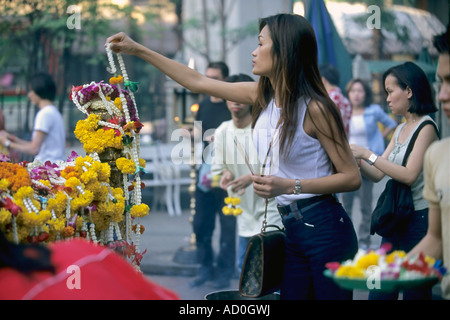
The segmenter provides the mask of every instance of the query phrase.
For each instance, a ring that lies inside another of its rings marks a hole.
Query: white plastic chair
[[[174,145],[168,144],[157,144],[147,147],[141,147],[141,156],[146,162],[146,167],[147,175],[153,177],[150,179],[145,179],[145,176],[142,180],[146,186],[155,188],[154,190],[154,201],[153,205],[155,206],[164,198],[166,207],[170,216],[183,214],[182,213],[180,201],[181,195],[181,186],[191,184],[190,171],[190,165],[186,164],[175,165],[171,158],[171,152]],[[164,189],[164,195],[158,194],[158,189]]]
[[[141,180],[145,185],[147,187],[153,187],[153,206],[156,207],[163,198],[165,201],[165,205],[170,216],[173,216],[175,213],[173,205],[173,200],[172,187],[173,181],[172,170],[168,162],[163,160],[158,144],[149,147],[141,148],[141,157],[146,161],[146,165],[145,169],[147,173]],[[163,194],[159,191],[163,189]]]

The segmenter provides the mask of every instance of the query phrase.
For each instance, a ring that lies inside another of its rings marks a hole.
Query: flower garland
[[[132,228],[130,223],[130,219],[138,219],[135,230],[136,239],[135,252],[139,254],[140,231],[139,218],[146,216],[149,212],[149,206],[142,203],[141,194],[141,183],[140,174],[144,172],[145,162],[138,157],[139,153],[140,137],[139,133],[142,127],[138,117],[134,93],[137,89],[137,83],[130,81],[125,66],[122,56],[118,52],[117,57],[122,75],[117,75],[110,79],[111,84],[115,84],[119,85],[123,82],[124,88],[130,90],[121,90],[119,96],[124,116],[120,122],[124,131],[124,153],[127,157],[122,157],[116,160],[116,166],[122,172],[124,185],[128,186],[128,175],[133,175],[132,192],[130,199],[127,192],[125,196],[126,202],[134,204],[127,206],[126,220],[128,220],[126,224],[128,237],[132,239],[131,232]],[[116,67],[109,44],[106,49],[110,66],[110,70],[115,74]],[[115,103],[120,102],[116,98]]]
[[[31,180],[27,171],[24,167],[19,164],[15,164],[7,162],[2,162],[2,165],[0,167],[0,175],[1,183],[0,189],[5,190],[9,188],[14,192],[15,192],[20,188],[24,186],[31,186]]]
[[[226,215],[232,215],[237,216],[241,214],[242,214],[243,210],[238,206],[241,202],[241,198],[237,197],[226,197],[224,200],[226,205],[222,209],[223,214]]]
[[[124,149],[123,140],[121,136],[117,136],[115,130],[105,130],[99,127],[100,117],[95,114],[90,114],[86,119],[78,122],[74,131],[74,133],[77,138],[83,145],[83,147],[87,154],[97,153],[98,154],[103,152],[107,148]],[[109,125],[110,127],[114,129],[113,125]]]
[[[144,173],[145,161],[139,158],[140,131],[143,125],[139,121],[134,94],[138,83],[130,81],[121,54],[117,54],[121,74],[116,74],[118,70],[115,65],[113,54],[108,45],[106,51],[109,63],[108,71],[114,74],[107,84],[102,82],[98,83],[93,82],[87,85],[74,87],[70,97],[79,110],[87,115],[86,119],[79,122],[75,130],[76,137],[83,143],[83,147],[87,154],[95,159],[107,148],[122,150],[122,157],[117,159],[115,165],[123,174],[123,184],[128,192],[124,192],[122,196],[113,193],[115,197],[123,197],[125,204],[125,214],[127,239],[132,239],[132,230],[131,221],[148,215],[149,211],[148,205],[142,203],[141,194],[142,185],[139,176]],[[108,216],[112,222],[120,222],[118,213],[121,207],[109,203],[99,207],[92,213],[99,230],[106,230],[109,235],[115,228],[99,217]],[[107,121],[103,120],[91,111],[106,109],[110,117]],[[139,246],[140,230],[136,231],[135,253],[140,253]],[[110,217],[105,213],[110,211]],[[127,186],[132,185],[131,191]],[[67,174],[74,175],[72,171]],[[139,229],[139,225],[135,229]]]
[[[142,125],[139,120],[134,95],[138,84],[129,80],[121,55],[117,54],[122,75],[114,75],[108,83],[102,82],[73,87],[69,98],[86,117],[78,122],[74,133],[83,145],[87,155],[82,157],[73,152],[66,162],[50,163],[35,162],[16,164],[10,163],[7,156],[0,156],[0,227],[7,237],[16,243],[25,242],[46,242],[78,236],[122,250],[136,266],[140,265],[144,253],[140,249],[140,236],[146,228],[138,222],[140,218],[148,215],[150,208],[141,200],[141,191],[144,186],[140,179],[145,167],[145,161],[139,158],[139,135]],[[112,148],[120,151],[122,156],[117,159],[115,165],[122,174],[124,189],[110,186],[111,167],[109,163],[101,163],[99,155],[108,148]],[[112,52],[108,46],[107,53],[111,72],[116,73]],[[123,238],[118,224],[125,219],[126,233]],[[108,113],[109,117],[106,121],[94,112]]]
[[[124,191],[120,188],[113,188],[109,185],[110,169],[108,164],[96,161],[91,157],[78,157],[72,163],[65,163],[64,167],[49,166],[48,162],[44,167],[39,163],[31,163],[27,169],[23,168],[22,172],[28,174],[28,185],[21,187],[15,193],[10,187],[14,185],[5,178],[1,179],[0,225],[10,239],[18,243],[26,241],[37,242],[62,238],[69,238],[77,234],[83,237],[88,237],[88,227],[91,226],[91,238],[96,241],[95,232],[101,232],[105,230],[113,230],[101,242],[107,244],[114,242],[114,236],[122,242],[122,238],[117,223],[124,219],[125,203]],[[147,215],[149,210],[144,203],[130,208],[133,216],[140,217]],[[5,168],[10,168],[11,163],[4,162],[0,164],[0,171],[6,172]],[[46,187],[44,197],[42,193],[41,185]],[[31,186],[40,186],[35,189]],[[46,176],[48,180],[41,179]]]
[[[90,157],[77,157],[76,161],[64,163],[62,167],[48,162],[43,165],[37,161],[27,165],[27,169],[23,168],[22,175],[26,173],[29,180],[28,185],[20,187],[15,193],[14,184],[9,182],[7,178],[2,178],[0,183],[2,187],[0,207],[1,217],[0,226],[10,239],[16,242],[53,240],[72,236],[76,233],[86,238],[87,223],[95,224],[95,220],[89,214],[96,211],[97,205],[101,211],[105,205],[109,211],[108,202],[115,203],[111,210],[113,214],[108,216],[112,220],[120,220],[123,216],[117,217],[117,211],[122,213],[125,207],[122,189],[109,191],[109,179],[110,169],[109,165],[95,161]],[[4,172],[6,168],[10,168],[11,164],[3,161],[0,165],[0,171]],[[107,186],[99,185],[102,183]]]

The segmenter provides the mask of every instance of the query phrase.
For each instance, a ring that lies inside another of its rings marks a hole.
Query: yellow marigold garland
[[[237,197],[226,197],[224,201],[225,201],[226,207],[225,205],[222,209],[223,214],[226,215],[232,215],[237,216],[241,214],[242,214],[243,210],[238,206],[241,202],[241,198]]]
[[[56,164],[46,164],[34,172],[31,168],[42,165],[34,162],[30,167],[0,161],[0,227],[10,240],[19,242],[30,241],[34,242],[51,241],[61,238],[68,238],[79,235],[85,237],[89,231],[90,239],[97,241],[96,231],[105,231],[106,237],[101,236],[104,244],[107,237],[109,243],[116,241],[113,236],[115,232],[117,241],[121,241],[118,223],[126,216],[128,229],[129,217],[140,218],[149,214],[149,207],[141,202],[140,194],[141,186],[139,173],[145,169],[145,160],[138,158],[139,132],[142,127],[138,117],[135,99],[133,93],[137,88],[137,83],[130,82],[120,56],[119,59],[123,73],[110,78],[111,84],[119,85],[123,83],[125,90],[103,83],[94,83],[73,88],[71,98],[76,105],[87,117],[77,123],[74,134],[83,145],[87,157],[72,156],[60,169]],[[133,196],[129,197],[121,188],[112,188],[109,184],[111,169],[108,163],[100,163],[98,154],[103,152],[108,148],[124,150],[123,154],[127,156],[117,160],[116,166],[124,175],[124,186],[128,189],[126,175],[135,175],[131,184],[136,186]],[[140,252],[138,235],[144,231],[144,225],[135,224],[136,241],[132,248],[131,258],[138,266],[144,252]],[[90,111],[102,109],[102,103],[113,118],[107,122]]]
[[[55,212],[56,216],[60,216],[65,211],[67,204],[67,197],[66,193],[60,191],[56,193],[55,193],[54,197],[48,200],[47,209]]]
[[[98,121],[102,120],[97,114],[90,113],[87,119],[78,121],[74,132],[75,136],[79,139],[82,144],[84,149],[87,154],[94,153],[99,153],[103,152],[106,148],[110,148],[123,149],[123,142],[121,136],[117,136],[114,130],[110,129],[104,130],[103,128],[99,128]]]
[[[1,208],[0,211],[0,225],[6,225],[10,223],[11,223],[11,219],[12,217],[11,212],[3,208]]]
[[[28,241],[30,234],[35,232],[33,228],[38,227],[50,233],[49,239],[55,240],[58,234],[70,235],[67,218],[75,219],[76,230],[81,230],[85,221],[80,214],[82,209],[96,203],[93,207],[92,221],[99,224],[101,228],[106,229],[111,221],[118,222],[123,220],[125,208],[125,200],[122,189],[109,187],[110,168],[108,164],[95,161],[90,157],[77,157],[73,166],[67,166],[60,171],[64,184],[55,187],[49,180],[39,179],[35,181],[50,189],[55,188],[46,199],[41,197],[41,202],[31,186],[31,180],[26,168],[16,165],[12,167],[10,163],[0,162],[0,169],[8,178],[0,178],[0,186],[3,200],[8,193],[12,195],[10,202],[20,210],[15,221],[17,228],[17,237],[19,242]],[[13,241],[13,237],[8,226],[12,221],[11,211],[5,208],[0,208],[0,227],[6,232],[9,239]],[[6,173],[11,171],[13,167],[16,172],[22,172],[20,179],[16,179],[14,186],[20,186],[25,180],[27,185],[19,188],[16,192],[12,191],[10,180],[14,180]],[[40,237],[32,236],[33,241]],[[70,202],[70,209],[66,208]],[[48,235],[42,238],[48,239]],[[28,175],[25,179],[24,174]]]
[[[31,186],[31,180],[26,168],[20,165],[7,162],[2,162],[0,168],[0,179],[3,180],[1,188],[10,188],[14,193],[20,188],[24,186]],[[6,187],[7,182],[10,184]],[[8,180],[6,181],[2,179]]]
[[[132,206],[130,210],[130,212],[131,216],[135,218],[139,217],[143,217],[147,215],[148,215],[150,209],[149,209],[148,205],[142,203],[142,204]]]
[[[24,225],[26,225],[34,227],[40,226],[46,223],[51,217],[51,213],[47,210],[43,210],[38,213],[25,211],[23,211],[19,216],[18,222],[23,222]]]
[[[127,174],[134,174],[136,171],[136,167],[135,163],[131,160],[121,157],[116,160],[116,165],[117,167],[122,173]]]
[[[112,84],[118,84],[123,83],[123,77],[120,75],[118,75],[114,77],[111,77],[109,81],[111,85]]]
[[[0,191],[7,191],[9,187],[10,183],[7,178],[2,178],[0,181]]]
[[[65,228],[66,224],[66,220],[62,217],[61,218],[51,219],[47,222],[47,223],[52,231],[56,232],[60,232]]]
[[[116,99],[115,97],[114,104],[120,111],[123,111],[122,102],[120,98],[121,97],[117,97]]]

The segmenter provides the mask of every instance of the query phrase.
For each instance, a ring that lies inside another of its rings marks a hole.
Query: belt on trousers
[[[333,198],[333,195],[329,194],[325,194],[325,195],[316,196],[304,199],[301,199],[297,200],[289,205],[283,206],[276,205],[278,210],[281,215],[287,215],[291,212],[298,209],[303,210],[301,209],[306,209],[310,206],[324,200],[331,198]]]

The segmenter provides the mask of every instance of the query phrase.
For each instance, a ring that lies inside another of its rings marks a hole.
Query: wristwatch
[[[367,161],[370,165],[374,165],[374,164],[378,157],[376,154],[372,153],[368,159]]]
[[[293,194],[297,195],[301,193],[301,188],[300,181],[301,180],[297,179],[295,181],[295,186],[293,190]]]
[[[5,148],[9,148],[11,143],[11,140],[7,139],[4,145]]]

